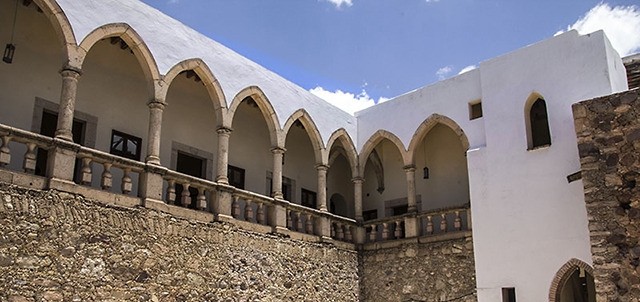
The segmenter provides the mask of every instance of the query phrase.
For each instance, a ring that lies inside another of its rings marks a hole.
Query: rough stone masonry
[[[594,266],[594,276],[596,284],[597,301],[640,301],[640,183],[640,106],[640,90],[636,89],[612,95],[581,102],[573,106],[575,122],[588,217]]]
[[[229,224],[192,222],[143,208],[114,208],[78,196],[56,191],[34,191],[0,183],[0,301],[20,302],[25,301],[357,301],[359,297],[357,252],[339,249],[332,245],[311,243],[284,238],[275,235],[251,233]]]

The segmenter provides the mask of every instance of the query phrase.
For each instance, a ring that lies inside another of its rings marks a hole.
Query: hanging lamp
[[[11,64],[13,60],[16,48],[13,42],[15,31],[17,15],[18,4],[18,0],[16,0],[16,3],[14,13],[13,23],[11,32],[11,36],[10,43],[6,44],[2,61],[8,64]]]

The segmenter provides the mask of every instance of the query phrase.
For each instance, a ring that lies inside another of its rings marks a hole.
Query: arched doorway
[[[352,217],[352,215],[349,215],[349,207],[345,199],[342,195],[338,193],[334,193],[330,198],[329,205],[329,209],[331,213],[341,216],[346,217]]]
[[[593,269],[587,264],[577,259],[573,259],[568,262],[557,272],[552,284],[550,292],[550,302],[595,302],[595,285],[593,275]]]

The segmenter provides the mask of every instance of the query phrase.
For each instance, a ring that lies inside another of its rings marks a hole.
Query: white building
[[[378,218],[376,228],[402,226],[400,237],[420,236],[429,232],[425,213],[448,207],[446,229],[472,228],[479,302],[499,301],[514,287],[518,301],[546,301],[557,271],[572,259],[592,264],[582,183],[566,177],[580,170],[571,103],[628,89],[624,65],[602,31],[581,36],[575,30],[482,63],[477,69],[405,94],[351,116],[283,78],[136,0],[38,0],[19,5],[15,39],[17,47],[11,64],[0,64],[0,134],[15,155],[44,145],[18,138],[19,129],[55,137],[48,155],[39,150],[33,173],[55,179],[89,183],[115,193],[131,184],[131,194],[162,210],[170,211],[174,184],[190,185],[195,202],[191,205],[217,217],[237,216],[231,202],[207,187],[228,182],[231,186],[261,195],[266,204],[270,196],[319,209],[288,217],[301,224],[328,210],[344,218],[315,219],[310,234],[363,243],[383,234],[372,235],[360,222]],[[0,1],[0,28],[12,28],[14,1]],[[266,225],[283,228],[284,215],[270,210]],[[62,150],[70,139],[85,147],[71,156]],[[13,155],[7,165],[11,169],[22,169],[22,157]],[[145,164],[167,168],[169,172],[154,173],[144,169]],[[456,211],[464,213],[470,204],[470,216],[458,216],[461,226],[456,226]],[[105,185],[104,168],[112,172],[112,185]],[[169,171],[177,171],[209,181],[197,181]],[[9,41],[10,31],[1,30],[0,41]],[[138,161],[115,160],[104,152]],[[440,214],[431,217],[438,230]],[[125,197],[112,197],[118,202],[129,202]],[[259,211],[263,203],[255,203],[252,209]],[[179,205],[182,187],[176,187]],[[399,220],[382,219],[401,214]]]

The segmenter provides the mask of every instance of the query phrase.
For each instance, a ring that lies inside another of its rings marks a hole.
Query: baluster
[[[374,242],[377,241],[377,226],[378,225],[375,224],[371,225],[370,240],[370,242]]]
[[[207,206],[206,198],[205,193],[205,188],[203,187],[199,187],[201,188],[196,188],[198,189],[197,204],[196,203],[197,209],[198,209],[202,211],[206,210]]]
[[[348,242],[352,242],[353,240],[352,232],[351,230],[351,226],[346,225],[345,228],[345,240]]]
[[[185,183],[181,185],[183,186],[183,188],[181,196],[181,200],[180,204],[185,207],[188,207],[190,204],[190,190],[189,192],[190,185],[189,183]]]
[[[103,163],[103,172],[101,176],[101,188],[104,190],[109,190],[112,186],[112,174],[110,170],[112,166],[112,163]]]
[[[296,231],[300,232],[304,232],[303,226],[303,222],[302,217],[303,217],[303,213],[299,212],[296,212],[297,220]]]
[[[132,185],[133,187],[131,176],[130,178],[131,169],[129,168],[124,168],[123,171],[123,175],[121,188],[123,194],[128,195],[132,190]]]
[[[240,211],[239,196],[235,195],[233,196],[232,207],[232,214],[233,218],[238,219],[238,218],[240,215]]]
[[[454,222],[454,228],[459,231],[460,229],[461,231],[461,220],[460,213],[459,211],[455,211],[455,215],[456,215]]]
[[[262,225],[264,225],[266,224],[265,217],[264,203],[260,202],[257,202],[257,222]]]
[[[292,212],[291,210],[287,209],[286,211],[287,227],[289,230],[293,230]]]
[[[343,240],[344,238],[344,234],[343,225],[339,223],[336,224],[337,230],[336,238],[339,240]]]
[[[402,238],[401,237],[402,233],[401,226],[401,222],[402,221],[398,220],[396,221],[395,222],[395,228],[394,235],[396,239]]]
[[[430,215],[428,215],[427,218],[426,233],[430,235],[433,234],[434,229],[434,225],[432,220],[432,216]]]
[[[246,199],[244,213],[244,220],[249,222],[253,222],[254,221],[253,217],[254,213],[253,209],[252,202],[250,199]]]
[[[383,225],[382,238],[383,240],[387,240],[389,236],[389,226],[387,222],[384,222]]]
[[[7,135],[3,136],[2,135],[1,141],[2,139],[2,145],[0,148],[0,167],[5,166],[10,164],[11,158],[10,150],[8,146],[9,142],[11,141],[11,137]]]
[[[447,218],[445,213],[444,213],[442,214],[441,214],[440,231],[443,232],[447,232]]]
[[[313,234],[313,219],[312,214],[306,214],[306,233],[309,234]]]
[[[168,181],[168,186],[167,190],[166,199],[167,204],[175,204],[176,195],[175,184],[175,180],[171,179],[169,180]]]
[[[35,143],[27,143],[27,150],[25,153],[23,165],[24,171],[27,173],[33,174],[35,172],[36,162],[36,155],[35,151],[36,145]]]
[[[335,238],[336,236],[336,232],[335,223],[331,223],[330,226],[330,234],[331,238]]]
[[[86,185],[91,185],[92,179],[92,169],[91,165],[92,159],[88,157],[86,157],[82,158],[81,180],[81,184]]]

